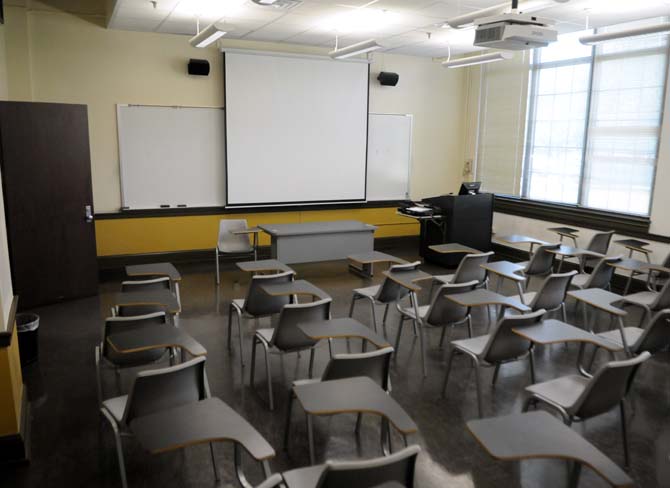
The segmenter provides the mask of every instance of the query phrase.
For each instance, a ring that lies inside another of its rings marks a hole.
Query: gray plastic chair
[[[121,291],[124,292],[159,290],[165,289],[171,291],[171,283],[169,277],[160,277],[144,280],[126,280],[121,283]],[[149,314],[157,312],[166,311],[165,308],[159,305],[127,305],[125,306],[119,306],[112,309],[112,315],[121,316],[137,316]]]
[[[356,461],[329,461],[324,465],[301,468],[282,473],[287,488],[374,488],[379,487],[408,488],[414,488],[414,482],[417,457],[421,450],[418,445],[412,445],[390,455],[370,460]]]
[[[472,321],[469,308],[461,306],[446,297],[447,295],[467,292],[475,289],[480,283],[474,280],[467,283],[453,284],[443,284],[433,296],[430,305],[419,306],[417,310],[419,315],[417,319],[414,307],[397,307],[400,314],[395,346],[396,354],[399,348],[403,327],[405,320],[412,320],[416,327],[438,327],[442,328],[439,345],[441,349],[448,327],[467,323],[468,335],[472,338]],[[421,355],[422,365],[425,365],[425,350],[421,343]],[[423,340],[424,335],[420,333],[419,340]]]
[[[554,264],[555,254],[547,251],[560,248],[560,243],[558,244],[549,244],[539,246],[535,251],[528,262],[524,263],[519,263],[525,265],[523,270],[521,270],[522,274],[527,278],[526,285],[526,290],[529,286],[532,277],[543,277],[552,273]]]
[[[638,367],[650,357],[650,353],[646,351],[636,357],[622,361],[612,361],[602,366],[592,378],[576,375],[569,375],[545,382],[532,385],[526,388],[528,396],[524,404],[523,411],[527,411],[531,405],[542,403],[552,407],[559,412],[567,425],[571,425],[573,421],[582,421],[610,411],[618,405],[620,409],[620,417],[624,448],[625,466],[629,467],[629,448],[628,448],[624,400],[629,390]]]
[[[486,285],[488,280],[487,275],[487,271],[480,266],[487,263],[494,252],[488,252],[479,254],[467,254],[460,262],[456,270],[453,274],[445,275],[435,275],[433,279],[441,283],[450,284],[467,283],[473,281],[477,281],[479,285]]]
[[[137,373],[128,395],[113,398],[103,401],[100,410],[102,414],[108,421],[114,433],[120,473],[123,488],[127,488],[127,483],[121,438],[133,436],[129,426],[133,419],[209,398],[210,394],[205,372],[205,357],[199,357],[178,365],[158,370],[145,371]],[[212,444],[210,446],[215,474],[218,479]]]
[[[220,254],[253,254],[255,261],[257,258],[257,249],[252,244],[249,234],[233,234],[232,231],[246,230],[248,227],[246,219],[221,219],[219,225],[219,230],[216,249],[215,247],[216,265],[216,283],[220,284],[220,277],[219,262]]]
[[[630,352],[635,355],[639,354],[645,351],[649,351],[652,355],[664,349],[670,345],[670,309],[666,309],[657,313],[651,322],[646,328],[632,327],[625,327],[623,330]],[[597,335],[623,346],[620,329],[615,329],[610,331],[600,333]]]
[[[620,302],[622,306],[636,306],[642,308],[643,314],[640,320],[640,325],[644,324],[645,320],[652,321],[654,313],[658,312],[664,309],[670,308],[670,280],[668,280],[659,292],[651,291],[644,291],[624,296]]]
[[[255,389],[255,369],[256,347],[261,344],[264,352],[269,402],[269,410],[274,410],[271,370],[269,355],[271,350],[280,354],[299,352],[305,350],[310,350],[309,370],[309,377],[312,378],[315,351],[314,347],[317,342],[309,338],[298,328],[298,324],[316,321],[329,320],[332,298],[328,298],[312,302],[301,304],[286,304],[281,311],[277,325],[274,329],[258,329],[253,337],[250,381],[251,387]]]
[[[670,276],[669,274],[657,271],[652,271],[648,277],[648,288],[652,291],[658,291],[670,280]],[[660,265],[666,268],[670,268],[670,252]]]
[[[387,347],[373,351],[351,354],[336,354],[332,356],[320,379],[307,379],[294,381],[292,386],[296,386],[327,381],[358,377],[367,377],[371,379],[386,391],[390,393],[390,363],[393,352],[393,347]],[[289,392],[289,398],[285,430],[284,447],[288,447],[291,416],[294,397],[293,388]],[[356,432],[359,432],[362,414],[358,413]]]
[[[479,369],[483,367],[495,367],[492,384],[495,384],[499,370],[501,364],[528,358],[530,367],[531,384],[535,382],[535,375],[532,351],[532,343],[526,339],[512,332],[512,328],[539,324],[547,311],[539,310],[525,315],[511,316],[503,316],[496,325],[494,330],[490,334],[468,339],[452,341],[442,391],[442,398],[445,394],[453,360],[457,353],[464,354],[470,357],[475,368],[475,375],[477,391],[478,413],[480,418],[483,417],[482,399],[479,374]]]
[[[244,368],[243,339],[242,327],[241,325],[243,317],[259,318],[269,316],[280,313],[285,305],[291,303],[291,296],[270,296],[261,289],[265,285],[287,283],[293,281],[295,274],[292,270],[287,272],[269,275],[253,275],[247,291],[246,298],[242,299],[233,299],[229,307],[228,316],[228,331],[227,338],[229,351],[232,351],[232,319],[233,313],[237,316],[237,321],[240,351],[240,364]]]
[[[612,238],[616,231],[612,231],[600,232],[594,234],[585,249],[597,253],[604,255],[607,254]],[[593,267],[601,259],[598,258],[583,256],[580,261],[580,268],[583,273],[586,267]]]
[[[353,317],[354,307],[358,300],[363,299],[367,300],[370,304],[372,312],[374,331],[378,333],[375,305],[384,305],[385,309],[382,322],[382,327],[386,332],[386,321],[390,305],[396,303],[409,294],[409,290],[387,277],[386,277],[383,282],[379,285],[364,288],[354,289],[348,317]],[[388,271],[399,270],[415,270],[421,264],[419,260],[408,264],[399,264],[390,266]]]
[[[160,324],[167,326],[173,326],[166,312],[156,312],[146,315],[126,317],[110,317],[106,318],[102,329],[101,342],[95,346],[95,358],[98,400],[100,405],[104,397],[102,385],[101,368],[104,364],[114,368],[116,375],[118,387],[120,388],[120,373],[122,369],[131,368],[155,363],[164,358],[168,349],[154,349],[146,351],[131,353],[117,353],[108,345],[107,338],[111,335],[121,332],[136,330]]]
[[[596,288],[603,289],[610,289],[610,283],[614,273],[615,269],[611,264],[619,262],[622,260],[621,256],[617,256],[615,257],[604,257],[598,261],[591,273],[581,273],[575,276],[571,283],[572,287],[583,290]]]
[[[545,278],[537,292],[528,292],[523,295],[525,303],[534,311],[543,309],[547,312],[561,311],[563,321],[567,323],[567,316],[565,304],[566,297],[572,280],[578,273],[574,270],[570,272],[558,274],[551,274]],[[509,309],[508,314],[516,314],[517,312]]]

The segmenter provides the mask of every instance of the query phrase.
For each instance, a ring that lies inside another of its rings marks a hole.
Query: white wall
[[[117,103],[198,106],[224,106],[222,57],[216,48],[204,49],[191,48],[185,36],[109,30],[103,27],[105,17],[82,18],[63,13],[27,10],[21,7],[7,7],[9,48],[7,61],[12,68],[9,79],[9,96],[14,99],[88,104],[94,201],[97,212],[117,211],[120,206],[120,191],[115,107]],[[463,132],[465,77],[462,70],[447,70],[429,59],[375,54],[371,72],[370,111],[385,113],[410,113],[414,115],[415,133],[411,195],[416,198],[454,191],[458,188],[463,160]],[[223,45],[255,49],[325,54],[325,49],[279,44],[226,40]],[[209,59],[211,74],[206,78],[190,77],[185,73],[187,60],[192,57]],[[400,81],[397,87],[381,87],[375,79],[381,69],[399,72]]]

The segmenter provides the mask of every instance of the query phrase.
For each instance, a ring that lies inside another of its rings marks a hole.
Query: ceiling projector
[[[548,19],[544,19],[528,14],[523,14],[512,12],[490,17],[479,18],[474,21],[476,28],[474,46],[514,51],[545,47],[557,40],[557,31],[551,27],[554,23]]]

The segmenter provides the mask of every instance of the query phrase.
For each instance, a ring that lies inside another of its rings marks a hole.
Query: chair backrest
[[[143,280],[126,280],[121,283],[121,290],[124,292],[143,291],[158,290],[164,289],[171,290],[170,277],[159,277]],[[136,316],[150,314],[156,312],[165,311],[165,307],[158,305],[129,305],[118,307],[118,316]]]
[[[233,234],[232,231],[244,230],[248,228],[246,219],[221,219],[219,225],[219,229],[217,246],[220,252],[227,253],[240,253],[251,252],[252,250],[250,242],[250,238],[248,234]]]
[[[545,278],[533,300],[529,306],[534,310],[544,309],[547,310],[555,310],[564,302],[573,277],[578,274],[576,270],[570,272],[559,274],[552,274]]]
[[[432,299],[424,320],[428,325],[439,326],[444,326],[462,321],[467,317],[468,311],[468,307],[464,307],[447,298],[447,295],[462,293],[473,290],[481,283],[474,280],[466,283],[454,284],[443,284],[434,295]]]
[[[611,264],[618,262],[622,260],[621,256],[617,256],[615,257],[605,257],[600,260],[594,268],[584,286],[584,289],[598,288],[603,289],[607,288],[612,278],[615,268]]]
[[[408,294],[410,292],[406,288],[387,277],[386,276],[380,287],[375,298],[379,303],[393,303],[398,301]],[[397,264],[389,267],[389,271],[400,271],[404,270],[407,271],[416,270],[421,263],[419,260],[414,262],[405,264]]]
[[[394,349],[390,347],[374,350],[374,351],[352,354],[336,354],[332,356],[323,373],[322,377],[322,381],[326,381],[364,376],[370,378],[383,389],[388,391],[389,387],[389,375],[391,358]]]
[[[244,308],[245,312],[253,316],[261,316],[279,313],[285,305],[289,304],[291,300],[291,296],[273,296],[269,295],[262,290],[262,285],[279,284],[291,282],[294,278],[295,272],[291,271],[286,271],[281,273],[269,275],[256,275],[252,276],[244,303]]]
[[[199,401],[209,397],[209,389],[205,374],[205,357],[198,357],[178,365],[156,370],[142,371],[137,374],[131,387],[123,416],[123,422],[127,425],[135,418]]]
[[[644,351],[648,351],[653,354],[663,349],[670,344],[670,309],[666,309],[657,313],[651,322],[637,340],[635,344],[630,345],[633,352],[638,354]]]
[[[670,268],[670,252],[665,258],[663,262],[662,261],[662,266],[668,268]]]
[[[326,320],[330,319],[330,308],[332,301],[331,297],[317,301],[299,304],[287,304],[282,309],[276,326],[274,330],[271,342],[275,347],[285,351],[295,350],[313,346],[316,342],[305,335],[298,327],[298,324]]]
[[[652,304],[650,306],[651,311],[657,311],[665,309],[670,307],[670,280],[667,280],[659,292]]]
[[[546,311],[542,309],[525,315],[507,315],[501,318],[496,325],[494,330],[490,334],[487,343],[482,353],[484,360],[490,363],[495,363],[518,358],[529,351],[532,343],[511,331],[513,328],[526,326],[540,323]]]
[[[586,249],[590,251],[596,252],[602,254],[606,254],[609,248],[610,243],[615,231],[609,231],[605,232],[599,232],[594,234],[591,239]]]
[[[523,274],[535,276],[543,276],[551,273],[553,266],[555,255],[547,250],[558,249],[561,244],[548,244],[546,245],[542,245],[538,247],[526,266]]]
[[[638,367],[652,355],[646,351],[635,357],[621,361],[608,362],[597,371],[575,403],[573,408],[568,411],[571,415],[584,419],[595,416],[608,411],[615,407],[624,397],[628,391]]]
[[[454,274],[452,283],[465,283],[475,280],[480,284],[484,282],[488,272],[480,266],[487,263],[494,252],[486,252],[488,253],[474,254],[468,254],[461,260],[457,269]]]
[[[367,488],[377,487],[386,483],[397,485],[404,488],[414,488],[415,469],[417,457],[421,449],[418,445],[412,445],[388,456],[362,461],[339,462],[329,461],[315,488],[340,488],[344,487]]]
[[[143,315],[122,317],[123,316],[110,317],[106,318],[103,326],[102,335],[102,353],[104,357],[109,357],[110,347],[107,342],[107,337],[115,333],[123,332],[141,329],[148,326],[152,326],[158,324],[168,324],[169,320],[168,315],[163,311]],[[131,353],[129,354],[124,354],[124,356],[135,356]]]

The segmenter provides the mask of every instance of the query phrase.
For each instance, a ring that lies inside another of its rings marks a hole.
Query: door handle
[[[92,207],[91,205],[87,205],[83,208],[85,208],[85,221],[88,223],[93,222],[93,214]]]

